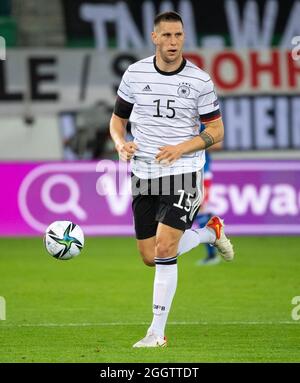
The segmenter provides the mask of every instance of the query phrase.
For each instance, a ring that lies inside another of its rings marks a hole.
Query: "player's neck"
[[[161,58],[159,54],[156,54],[155,59],[155,64],[158,69],[163,72],[172,72],[176,71],[182,66],[183,60],[184,60],[182,55],[175,61],[171,63],[166,62]]]

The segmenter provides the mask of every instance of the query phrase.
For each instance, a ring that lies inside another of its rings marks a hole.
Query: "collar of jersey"
[[[187,59],[183,58],[182,62],[178,68],[174,71],[169,72],[163,71],[158,68],[156,64],[156,56],[154,56],[153,59],[153,63],[155,68],[157,72],[163,75],[169,76],[178,74],[180,72],[183,70],[186,64],[186,60]]]

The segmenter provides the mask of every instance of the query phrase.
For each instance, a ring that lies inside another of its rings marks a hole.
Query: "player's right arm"
[[[117,92],[117,97],[115,102],[114,109],[110,122],[110,133],[113,140],[115,144],[115,147],[118,152],[120,159],[125,161],[130,160],[133,156],[137,146],[134,142],[126,142],[126,127],[135,102],[135,98],[134,98],[130,84],[130,76],[128,70],[123,74],[123,76]]]
[[[126,142],[125,138],[126,134],[126,126],[128,122],[128,118],[122,118],[113,112],[110,122],[110,134],[115,144],[115,147],[118,153],[121,160],[126,161],[132,158],[134,153],[138,146],[133,142]]]

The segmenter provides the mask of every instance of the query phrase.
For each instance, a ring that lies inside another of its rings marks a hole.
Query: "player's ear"
[[[153,44],[156,45],[157,45],[157,32],[153,31],[151,35]]]

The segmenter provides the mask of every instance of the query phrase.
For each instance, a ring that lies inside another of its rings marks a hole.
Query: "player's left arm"
[[[223,122],[221,116],[216,119],[208,122],[204,122],[205,128],[198,136],[188,141],[184,142],[179,145],[183,151],[183,154],[192,152],[200,150],[204,150],[209,148],[223,141],[224,135],[224,127]]]
[[[223,142],[223,140],[221,141],[217,143],[216,143],[207,149],[209,153],[210,152],[219,151],[223,149],[224,140]]]
[[[218,100],[213,83],[209,78],[203,86],[197,104],[201,122],[205,125],[205,129],[197,136],[191,139],[176,145],[169,145],[159,148],[159,152],[156,157],[157,162],[173,163],[183,155],[201,150],[205,150],[222,141],[224,136],[224,128]]]
[[[156,160],[159,162],[164,161],[168,163],[172,163],[178,159],[184,154],[185,154],[207,149],[223,141],[224,133],[224,127],[221,115],[219,115],[215,120],[204,122],[205,128],[199,135],[191,139],[176,145],[170,145],[159,148],[160,151],[156,157]]]

